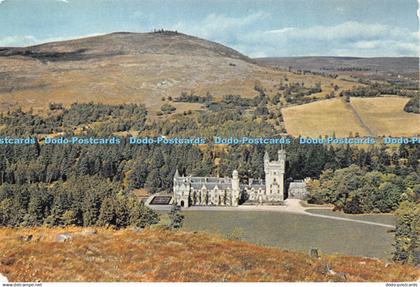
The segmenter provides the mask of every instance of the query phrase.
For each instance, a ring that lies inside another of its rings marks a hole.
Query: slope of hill
[[[50,43],[24,48],[0,48],[0,111],[15,106],[21,106],[25,109],[31,108],[35,110],[45,108],[50,101],[67,105],[76,102],[100,102],[110,104],[135,103],[143,103],[151,110],[159,110],[162,103],[162,97],[177,97],[184,91],[204,96],[208,91],[214,96],[237,94],[247,97],[258,95],[254,89],[256,80],[260,82],[268,92],[276,93],[275,87],[287,76],[290,82],[305,82],[307,87],[321,82],[324,96],[330,93],[332,84],[336,84],[341,88],[350,88],[355,84],[318,76],[301,76],[258,65],[247,57],[234,50],[219,44],[183,34],[172,32],[159,33],[117,33],[74,40]]]
[[[132,33],[120,32],[104,35],[59,42],[53,42],[30,47],[18,48],[4,48],[0,49],[0,56],[20,56],[55,62],[110,57],[118,55],[165,54],[192,56],[224,57],[238,59],[250,62],[251,60],[247,57],[234,50],[223,45],[180,33],[168,31],[166,32],[144,33]]]
[[[148,229],[138,232],[127,230],[116,231],[99,229],[95,235],[77,228],[61,229],[37,228],[39,229],[0,229],[0,273],[4,275],[11,281],[47,282],[52,281],[127,281],[132,282],[143,281],[297,281],[414,281],[419,278],[419,270],[413,267],[394,264],[387,264],[379,260],[358,257],[340,256],[323,256],[314,259],[305,254],[258,246],[239,241],[228,240],[202,233],[178,232],[156,229]],[[56,242],[55,237],[61,232],[68,232],[73,238],[64,242]]]

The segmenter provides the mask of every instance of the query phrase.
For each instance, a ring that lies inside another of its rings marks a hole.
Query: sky
[[[418,5],[417,0],[183,0],[0,0],[0,46],[25,46],[52,41],[63,40],[120,31],[137,32],[148,32],[160,28],[182,32],[226,45],[252,57],[299,56],[351,56],[358,57],[419,56],[419,34],[417,14]]]

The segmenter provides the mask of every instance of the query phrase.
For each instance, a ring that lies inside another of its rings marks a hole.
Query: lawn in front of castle
[[[188,230],[201,231],[216,233],[231,239],[239,239],[262,245],[276,247],[289,250],[295,250],[308,253],[311,248],[318,248],[322,254],[340,254],[373,257],[387,260],[391,260],[392,244],[394,234],[389,232],[390,228],[351,222],[320,218],[297,214],[260,211],[215,211],[182,211],[185,216],[184,228]],[[393,216],[389,215],[340,215],[360,220],[374,221],[393,225]],[[330,212],[337,216],[335,212],[323,210],[318,213],[325,214]]]

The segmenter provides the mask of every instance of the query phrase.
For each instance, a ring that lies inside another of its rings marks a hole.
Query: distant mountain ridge
[[[385,75],[389,73],[399,74],[407,77],[413,80],[418,80],[419,70],[419,57],[375,57],[371,58],[357,57],[344,57],[322,56],[309,56],[305,57],[271,57],[254,59],[258,64],[269,65],[275,67],[280,67],[285,69],[289,68],[296,70],[308,70],[316,72],[364,72],[364,76],[370,76],[373,74],[381,74]]]
[[[385,67],[400,70],[405,69],[418,70],[419,66],[419,57],[349,57],[327,56],[305,56],[303,57],[274,57],[256,58],[255,60],[260,63],[278,65],[294,65],[297,67],[310,67],[315,68],[326,67],[333,68],[333,65],[338,66],[362,66],[374,68],[374,67],[383,68]]]

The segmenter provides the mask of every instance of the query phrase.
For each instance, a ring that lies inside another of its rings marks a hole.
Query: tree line
[[[264,152],[268,150],[271,158],[275,158],[279,147],[274,145],[232,145],[221,147],[210,144],[203,146],[171,145],[133,145],[128,143],[128,137],[123,137],[120,145],[48,145],[41,142],[31,145],[3,145],[0,149],[0,226],[68,225],[125,227],[130,226],[144,226],[156,223],[159,217],[131,196],[131,190],[145,188],[152,193],[171,189],[175,170],[179,169],[180,173],[201,176],[231,176],[233,170],[237,169],[243,181],[264,176],[263,167]],[[296,140],[285,146],[287,156],[286,177],[287,181],[310,177],[320,182],[311,189],[311,201],[335,204],[338,208],[350,213],[383,212],[398,210],[404,202],[416,202],[418,197],[420,146],[416,145],[400,145],[397,149],[377,144],[364,149],[348,145],[300,145]],[[214,111],[206,110],[185,115],[174,115],[169,120],[146,121],[147,113],[144,107],[135,105],[115,105],[79,104],[66,108],[54,105],[47,117],[19,110],[1,115],[1,136],[35,136],[39,133],[63,131],[65,136],[73,135],[99,137],[114,136],[114,132],[125,130],[138,133],[138,136],[205,137],[210,143],[214,136],[229,137],[279,137],[279,131],[265,115],[258,115],[242,106],[247,104],[240,97],[224,97],[223,104],[232,108]],[[397,224],[397,233],[403,236],[402,242],[412,235],[412,227],[407,225],[408,220],[401,219],[401,223]],[[262,91],[255,99],[261,105],[267,105],[268,99]],[[406,210],[402,218],[411,218],[412,209]],[[403,245],[400,250],[414,249]],[[78,125],[78,130],[74,130],[74,125]]]
[[[420,200],[420,175],[414,171],[406,175],[397,175],[393,173],[385,173],[378,171],[368,171],[356,165],[352,165],[346,168],[335,170],[328,169],[323,171],[319,180],[316,180],[309,185],[310,194],[309,197],[309,202],[318,203],[331,203],[338,209],[351,214],[374,213],[388,213],[396,210],[401,202],[407,200],[412,202],[416,202]]]
[[[88,103],[77,103],[73,104],[68,108],[64,108],[61,104],[51,103],[49,106],[49,113],[45,116],[35,114],[32,110],[28,111],[24,111],[20,108],[0,114],[0,124],[8,127],[0,133],[3,135],[29,135],[33,136],[37,134],[51,134],[61,132],[72,133],[78,126],[84,130],[89,129],[90,124],[95,123],[99,126],[95,128],[104,132],[110,132],[127,131],[133,129],[142,130],[147,118],[147,111],[144,106],[135,104],[115,105],[111,105]]]
[[[160,222],[157,213],[147,207],[135,197],[122,190],[118,183],[104,180],[97,176],[70,177],[67,181],[58,181],[51,185],[43,183],[5,184],[0,185],[0,226],[21,227],[45,225],[50,226],[99,226],[121,228],[130,226],[143,227]]]
[[[400,87],[396,85],[388,84],[384,84],[374,83],[367,86],[363,86],[355,87],[349,90],[342,91],[339,96],[350,97],[376,97],[384,95],[396,95],[405,97],[416,98],[420,96],[418,89],[409,89]]]

